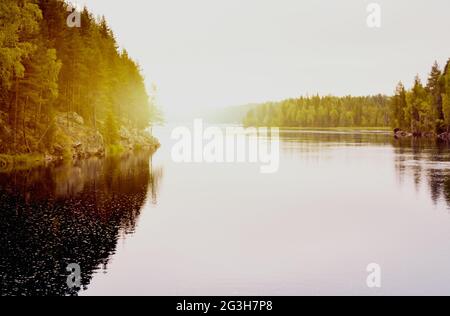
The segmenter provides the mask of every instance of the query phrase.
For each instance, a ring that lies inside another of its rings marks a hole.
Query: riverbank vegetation
[[[408,91],[403,84],[399,83],[393,96],[387,96],[381,95],[362,97],[344,96],[346,97],[322,96],[302,97],[295,99],[290,99],[279,102],[266,103],[256,106],[248,112],[244,119],[244,126],[267,126],[289,128],[375,128],[389,128],[403,130],[407,134],[418,136],[427,135],[439,135],[450,130],[450,60],[442,71],[438,64],[434,64],[428,78],[426,85],[423,85],[419,77],[415,78],[412,88]]]
[[[434,64],[428,78],[426,85],[422,83],[420,77],[416,76],[414,83],[411,89],[407,90],[402,83],[399,83],[393,96],[391,102],[391,126],[407,131],[419,136],[425,133],[439,134],[450,131],[450,59],[442,71],[437,63]]]
[[[57,0],[1,0],[0,8],[0,153],[11,156],[34,155],[65,157],[86,156],[94,154],[102,155],[109,148],[115,149],[158,144],[156,140],[145,131],[159,115],[152,98],[148,95],[139,65],[123,50],[119,50],[113,33],[104,18],[96,18],[86,9],[76,13],[66,2]],[[72,19],[78,19],[78,23],[72,24]]]

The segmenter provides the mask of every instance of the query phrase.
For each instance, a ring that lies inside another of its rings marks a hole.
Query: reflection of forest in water
[[[329,148],[346,146],[350,147],[373,146],[387,146],[395,149],[393,153],[395,165],[399,178],[402,182],[408,177],[412,178],[417,187],[426,182],[433,201],[436,205],[439,201],[444,201],[450,209],[450,144],[441,141],[432,139],[414,139],[410,138],[400,139],[395,139],[390,132],[354,132],[350,133],[346,132],[314,131],[293,131],[286,130],[279,133],[283,143],[281,148],[286,153],[296,154],[300,153],[305,155],[320,152],[324,149]]]
[[[141,152],[125,156],[81,161],[68,165],[62,165],[0,174],[0,294],[25,295],[64,295],[77,293],[68,288],[66,282],[68,274],[66,268],[69,263],[79,263],[82,269],[82,287],[87,288],[96,270],[107,266],[119,239],[134,232],[142,208],[145,203],[157,203],[159,184],[162,178],[162,169],[152,167],[150,153]],[[281,131],[283,157],[292,153],[295,159],[320,156],[325,159],[337,152],[326,148],[339,148],[354,147],[361,147],[362,159],[381,148],[379,159],[387,159],[394,164],[400,179],[418,186],[425,184],[434,202],[450,204],[450,148],[448,144],[429,140],[395,139],[388,133],[345,133]],[[379,158],[370,156],[370,160]]]
[[[106,266],[110,257],[115,251],[117,242],[120,237],[133,232],[141,210],[147,199],[156,205],[159,183],[162,177],[162,170],[152,168],[150,153],[140,152],[118,157],[111,157],[104,159],[95,158],[70,164],[1,174],[0,181],[0,210],[1,214],[0,229],[0,293],[14,295],[64,295],[77,293],[68,288],[66,282],[68,274],[65,267],[72,262],[80,264],[82,271],[82,285],[85,289],[90,281],[94,272],[101,266]]]
[[[450,148],[449,144],[440,141],[420,140],[402,140],[396,142],[395,160],[396,166],[400,179],[403,180],[407,177],[412,177],[417,188],[424,182],[426,182],[433,201],[436,205],[440,201],[445,201],[450,209]]]

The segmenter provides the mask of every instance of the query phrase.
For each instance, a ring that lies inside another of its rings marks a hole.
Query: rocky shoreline
[[[107,146],[102,135],[99,130],[90,127],[85,124],[83,118],[76,113],[63,113],[56,115],[56,121],[57,131],[61,136],[61,143],[57,142],[53,147],[53,152],[46,154],[46,161],[59,160],[70,157],[74,159],[84,159],[95,156],[98,157],[103,157],[112,151],[117,152],[124,152],[131,151],[135,149],[146,149],[154,151],[158,149],[160,145],[157,139],[146,131],[126,127],[122,126],[119,131],[120,140],[118,144],[112,148]]]
[[[87,159],[91,157],[103,157],[110,154],[120,154],[130,152],[134,150],[148,150],[154,152],[160,147],[159,141],[148,132],[144,130],[140,130],[123,126],[119,129],[119,143],[113,146],[108,146],[99,130],[87,125],[81,116],[74,112],[66,113],[60,112],[55,117],[53,127],[56,141],[48,151],[44,153],[33,152],[22,154],[13,155],[9,154],[0,154],[0,170],[9,170],[17,168],[27,169],[33,166],[67,160],[72,160]],[[7,133],[10,131],[3,131]]]

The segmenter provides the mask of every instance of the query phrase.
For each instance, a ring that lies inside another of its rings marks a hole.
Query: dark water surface
[[[74,294],[78,291],[68,289],[66,266],[72,263],[78,263],[82,268],[82,288],[86,289],[92,278],[94,271],[106,268],[110,259],[114,254],[119,239],[134,232],[142,207],[147,200],[156,198],[157,181],[161,175],[152,173],[150,166],[150,153],[140,152],[120,157],[101,159],[97,158],[45,168],[1,174],[0,181],[0,275],[1,279],[0,290],[2,295],[61,295]]]
[[[390,134],[378,133],[282,132],[280,167],[276,174],[260,174],[258,164],[174,164],[169,154],[173,143],[168,137],[170,130],[157,131],[163,146],[153,157],[143,152],[119,158],[95,159],[66,165],[0,174],[0,294],[52,294],[194,295],[409,294],[450,294],[450,146],[430,141],[394,140]],[[68,289],[66,266],[71,263],[79,263],[82,270],[82,289]],[[382,267],[382,288],[368,289],[366,266],[376,262]]]

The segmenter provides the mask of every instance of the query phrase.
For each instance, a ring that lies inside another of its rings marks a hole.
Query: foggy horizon
[[[337,3],[323,0],[317,1],[238,1],[216,2],[196,0],[185,3],[181,1],[144,1],[130,0],[126,4],[136,10],[123,10],[121,1],[91,0],[77,1],[80,6],[86,6],[96,14],[105,16],[121,47],[125,47],[140,64],[146,78],[148,88],[154,83],[158,88],[158,101],[169,120],[174,114],[194,109],[225,107],[279,100],[306,95],[366,95],[383,94],[392,95],[396,84],[401,80],[407,86],[411,85],[417,72],[424,81],[433,62],[437,60],[442,67],[447,60],[450,49],[450,43],[429,35],[434,29],[450,29],[450,20],[444,18],[450,7],[449,1],[433,0],[436,5],[418,1],[377,1],[381,6],[382,24],[380,29],[367,28],[367,5],[373,1],[349,1]]]

